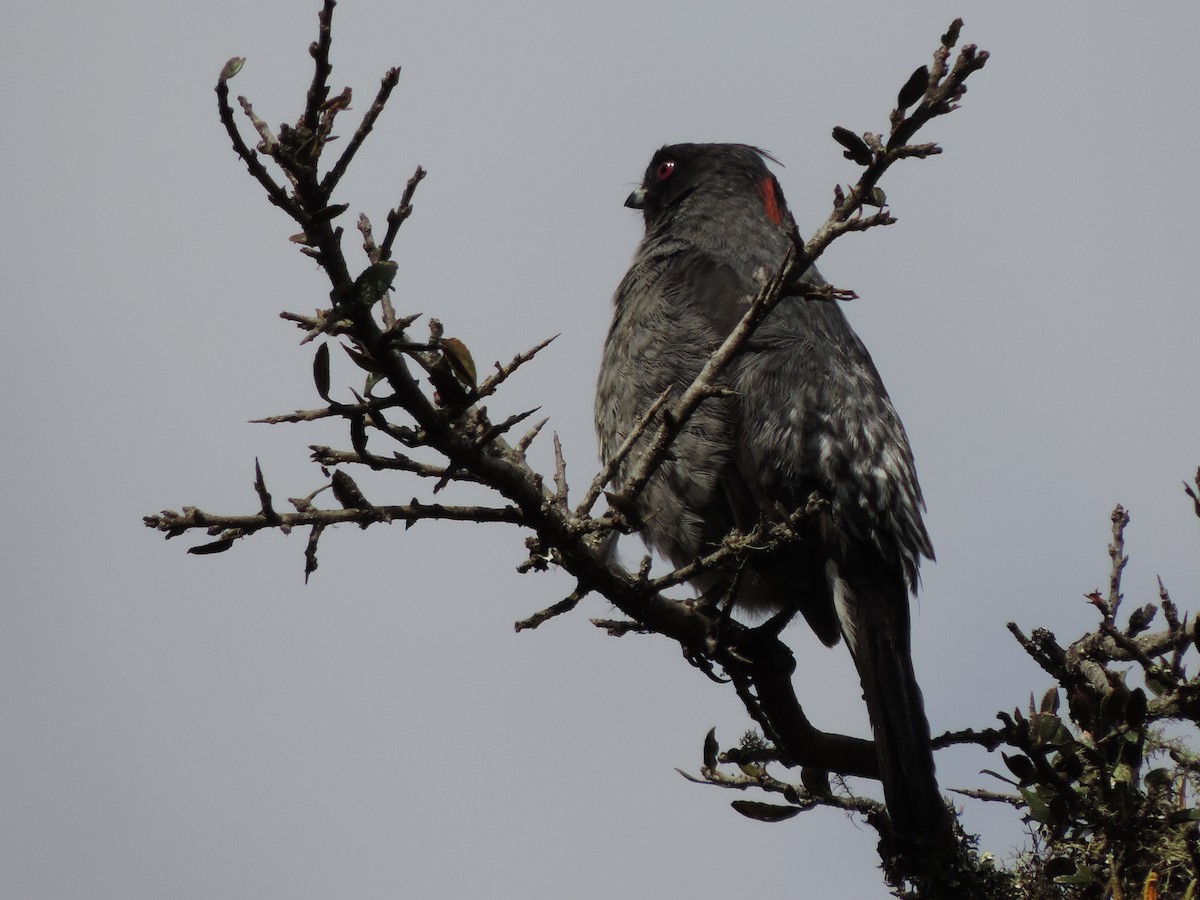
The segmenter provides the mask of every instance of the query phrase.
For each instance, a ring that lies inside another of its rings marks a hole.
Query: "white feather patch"
[[[825,566],[827,578],[832,590],[835,610],[840,623],[842,632],[852,656],[857,656],[857,633],[853,611],[854,597],[847,584],[840,576],[837,564],[832,560],[828,560]]]

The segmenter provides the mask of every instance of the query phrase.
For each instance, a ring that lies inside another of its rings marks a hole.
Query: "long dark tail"
[[[935,837],[946,833],[948,818],[936,779],[929,724],[925,714],[923,698],[913,670],[910,646],[909,596],[902,574],[886,566],[872,566],[841,573],[840,583],[835,582],[838,615],[860,677],[873,732],[888,813],[897,837]]]

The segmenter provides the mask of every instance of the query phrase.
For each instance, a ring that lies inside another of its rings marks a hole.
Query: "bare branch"
[[[548,346],[559,337],[559,333],[547,338],[528,350],[516,355],[506,366],[502,366],[499,362],[495,363],[496,373],[483,382],[474,393],[473,399],[477,401],[495,393],[496,389],[510,377],[520,367],[531,360],[542,350]]]
[[[593,618],[589,620],[591,624],[604,630],[609,636],[620,637],[630,633],[645,634],[655,633],[653,630],[633,620],[621,620]]]
[[[805,811],[819,807],[829,807],[857,813],[874,820],[881,818],[884,810],[881,803],[870,798],[854,796],[848,792],[836,794],[831,792],[819,794],[802,787],[790,784],[773,777],[764,768],[754,774],[748,774],[743,771],[729,772],[716,768],[704,767],[699,778],[677,769],[684,777],[693,782],[729,789],[740,790],[755,789],[784,796],[799,811]]]
[[[933,738],[931,742],[934,749],[943,749],[950,746],[969,744],[979,745],[990,751],[994,750],[1006,741],[1003,731],[992,728],[982,729],[978,731],[969,728],[954,732],[947,732]]]
[[[1109,554],[1112,560],[1112,569],[1110,574],[1107,610],[1105,620],[1110,625],[1114,624],[1122,598],[1120,590],[1122,573],[1128,561],[1128,557],[1124,555],[1124,530],[1131,520],[1128,513],[1119,503],[1114,509],[1111,517],[1113,540],[1109,547]]]
[[[334,165],[326,174],[321,183],[321,189],[328,194],[335,189],[360,147],[371,132],[399,78],[400,68],[394,67],[387,70],[381,80],[381,84],[376,97],[345,149]]]
[[[330,59],[330,52],[332,41],[332,19],[337,0],[324,0],[319,16],[318,40],[310,46],[310,53],[314,61],[313,77],[308,91],[303,121],[304,126],[309,133],[316,133],[320,123],[320,112],[329,92],[327,82],[332,70]]]
[[[325,526],[320,524],[314,524],[310,532],[309,538],[306,544],[305,555],[305,569],[304,576],[306,585],[310,576],[318,567],[317,549],[319,540]]]
[[[282,519],[273,507],[272,498],[266,487],[264,477],[257,457],[255,463],[255,489],[260,499],[262,516],[270,525],[278,525],[282,523]]]
[[[445,478],[450,471],[447,467],[421,462],[396,451],[390,456],[339,450],[321,445],[311,445],[312,459],[323,466],[332,466],[348,464],[358,464],[365,465],[375,470],[394,470],[410,472],[428,478]],[[450,474],[450,480],[477,483],[482,483],[478,476],[470,472],[459,469]]]
[[[999,793],[983,789],[947,788],[951,792],[975,799],[991,802],[998,802],[1021,808],[1027,804],[1021,796]]]
[[[291,413],[249,420],[253,424],[275,424],[309,422],[325,418],[338,417],[350,419],[371,413],[403,406],[398,398],[393,396],[350,404],[332,403],[326,407],[296,411]]]
[[[568,505],[568,485],[566,475],[566,463],[563,455],[562,446],[558,435],[556,431],[552,435],[555,460],[555,467],[554,480],[556,491],[554,501],[565,509]]]
[[[232,529],[248,534],[266,528],[277,527],[286,532],[296,527],[318,525],[322,527],[350,523],[362,526],[378,523],[390,523],[397,520],[411,524],[419,520],[428,519],[523,524],[523,517],[515,507],[447,506],[414,501],[408,504],[372,506],[337,510],[315,509],[277,515],[277,522],[262,513],[243,515],[219,515],[206,513],[195,507],[185,507],[180,511],[165,510],[159,515],[143,517],[144,524],[174,537],[187,531],[202,529],[213,535]]]
[[[526,411],[509,416],[502,422],[489,426],[477,440],[480,447],[491,443],[521,422],[540,410],[540,407],[535,407]]]
[[[245,164],[250,173],[265,190],[271,202],[298,222],[303,222],[304,216],[301,210],[288,196],[282,187],[274,181],[258,158],[258,154],[247,146],[238,129],[233,110],[228,101],[229,95],[228,82],[222,77],[215,88],[218,100],[219,117],[233,145],[235,153]]]
[[[784,545],[799,540],[800,536],[796,528],[804,520],[827,505],[814,493],[810,498],[806,507],[791,514],[781,522],[771,523],[764,522],[748,533],[731,532],[723,541],[721,547],[709,554],[650,582],[650,588],[657,591],[688,582],[705,572],[725,566],[736,560],[741,560],[753,553],[768,553]]]
[[[417,186],[426,176],[426,171],[419,165],[408,182],[401,198],[399,205],[388,213],[387,218],[388,227],[383,242],[379,245],[378,261],[390,259],[392,247],[401,225],[411,215],[412,209],[411,202]]]
[[[524,630],[536,628],[550,619],[572,611],[589,591],[581,586],[572,591],[567,597],[555,604],[515,623],[514,630],[519,633]]]

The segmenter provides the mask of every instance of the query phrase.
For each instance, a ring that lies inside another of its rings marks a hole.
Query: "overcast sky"
[[[306,446],[346,441],[337,427],[253,426],[246,420],[320,403],[311,384],[311,350],[277,312],[323,307],[327,283],[286,238],[295,231],[238,164],[216,119],[212,85],[228,56],[249,57],[234,85],[272,125],[298,116],[307,82],[318,0],[119,0],[109,3],[21,3],[6,11],[0,229],[9,336],[4,353],[0,638],[0,894],[15,898],[651,898],[780,895],[883,897],[870,829],[823,809],[776,826],[747,821],[729,809],[730,793],[685,783],[673,767],[697,768],[709,726],[728,745],[748,726],[732,690],[707,681],[661,638],[608,638],[587,623],[612,611],[596,599],[536,632],[514,635],[511,624],[570,590],[561,574],[517,576],[524,535],[514,529],[426,524],[328,532],[312,583],[303,584],[303,534],[259,536],[218,557],[194,557],[142,527],[141,515],[193,503],[213,512],[254,511],[254,457],[279,501],[321,485]],[[430,170],[398,245],[398,309],[437,315],[485,367],[555,332],[563,336],[491,406],[496,417],[540,403],[563,439],[573,482],[581,488],[596,470],[590,402],[611,296],[640,234],[640,216],[621,205],[655,148],[670,141],[741,141],[769,148],[800,227],[811,232],[855,170],[828,136],[833,125],[882,131],[898,89],[956,15],[966,18],[965,38],[993,51],[958,112],[929,129],[946,154],[900,167],[884,183],[899,224],[839,241],[819,264],[826,278],[861,295],[848,310],[881,370],[913,442],[939,562],[927,567],[915,624],[916,661],[934,730],[986,725],[1048,684],[1003,630],[1008,619],[1070,639],[1094,624],[1081,595],[1106,582],[1111,507],[1130,507],[1128,602],[1153,598],[1156,574],[1193,615],[1200,587],[1199,527],[1180,488],[1200,464],[1195,154],[1200,138],[1194,57],[1200,6],[1182,3],[1115,11],[1088,4],[681,3],[612,0],[603,4],[343,1],[336,14],[333,87],[351,84],[361,114],[387,66],[404,65],[400,85],[340,197],[380,223],[418,162]],[[796,625],[799,694],[819,726],[866,734],[866,718],[845,648],[825,650]],[[965,820],[1000,857],[1022,841],[1022,827],[1009,812],[967,803]],[[940,753],[942,784],[996,786],[977,772],[998,762],[980,751]],[[363,481],[374,501],[405,502],[430,486],[401,478]],[[335,366],[335,384],[361,384],[350,364]]]

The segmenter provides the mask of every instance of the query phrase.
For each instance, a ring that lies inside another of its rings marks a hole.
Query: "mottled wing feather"
[[[864,540],[873,544],[884,559],[901,565],[907,582],[914,585],[920,556],[932,557],[932,548],[921,518],[923,503],[907,438],[869,354],[834,303],[788,297],[759,328],[745,354],[735,363],[732,385],[737,394],[742,425],[741,474],[762,495],[791,508],[802,506],[814,490],[830,502],[836,544]]]

